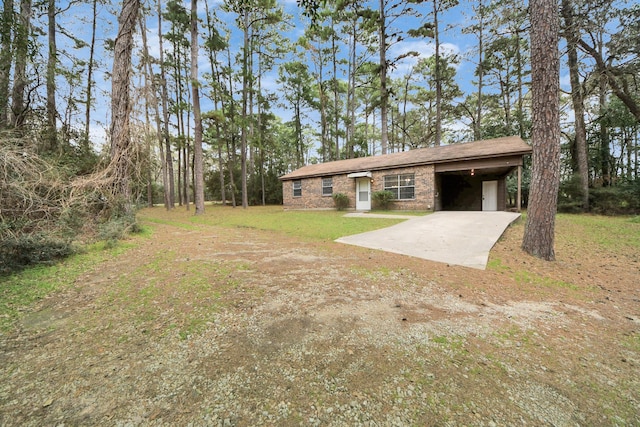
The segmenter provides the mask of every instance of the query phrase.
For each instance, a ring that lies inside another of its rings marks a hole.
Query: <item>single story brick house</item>
[[[372,209],[371,196],[373,192],[387,190],[396,194],[392,208],[400,210],[453,210],[494,211],[507,209],[506,177],[516,169],[518,173],[518,207],[520,198],[521,170],[524,156],[532,153],[531,147],[518,136],[492,139],[420,149],[375,156],[335,161],[305,166],[281,177],[283,185],[283,204],[286,209],[334,209],[335,205],[332,196],[337,193],[345,193],[349,198],[349,209],[367,211]]]

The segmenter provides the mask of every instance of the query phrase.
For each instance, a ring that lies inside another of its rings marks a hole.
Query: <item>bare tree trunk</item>
[[[218,102],[222,105],[223,111],[225,106],[223,95],[219,93],[219,88],[222,88],[221,74],[217,65],[216,52],[213,46],[208,46],[208,53],[212,77],[216,81],[218,85],[214,84],[212,86],[214,106],[214,110],[218,112]],[[224,207],[226,204],[226,194],[224,172],[224,168],[221,131],[220,126],[220,122],[216,116],[215,124],[218,159],[219,175],[219,180],[221,195],[221,202]],[[211,14],[207,13],[206,16],[207,22],[208,36],[210,40],[214,38],[214,27],[211,18]],[[205,10],[209,10],[208,4],[207,0],[205,0]]]
[[[203,149],[202,145],[203,135],[202,121],[200,107],[200,101],[198,77],[198,31],[197,24],[198,20],[197,13],[197,0],[191,0],[191,79],[193,99],[193,108],[195,125],[194,136],[194,165],[195,215],[203,215],[205,210],[204,203],[204,180]]]
[[[229,101],[229,114],[231,130],[229,138],[226,143],[228,163],[227,169],[229,170],[230,179],[231,195],[232,206],[235,208],[237,206],[236,195],[237,188],[235,183],[234,170],[236,163],[236,109],[235,102],[233,98],[234,88],[233,81],[233,77],[231,73],[228,73],[229,91],[230,96]],[[230,43],[227,46],[227,64],[230,71],[232,69],[231,62],[231,54]],[[231,144],[229,144],[229,139],[231,139]]]
[[[532,0],[530,4],[531,28],[532,123],[533,167],[528,214],[522,247],[526,252],[545,260],[555,260],[554,242],[555,220],[559,184],[560,166],[559,86],[559,53],[558,48],[559,28],[558,5],[556,0]]]
[[[12,33],[14,26],[14,0],[4,0],[4,5],[0,22],[0,129],[4,129],[8,126],[9,108],[9,88],[13,49],[12,42]]]
[[[162,101],[163,127],[163,136],[165,147],[165,157],[163,160],[166,166],[167,183],[165,183],[165,206],[167,210],[172,210],[175,205],[175,187],[173,161],[171,151],[171,145],[169,133],[169,119],[168,98],[166,84],[166,70],[164,61],[163,46],[162,21],[162,5],[161,0],[158,0],[157,10],[158,16],[158,32],[159,56],[161,79],[161,87],[162,91],[161,95]]]
[[[479,20],[478,47],[478,64],[477,73],[478,77],[477,86],[477,101],[475,118],[474,123],[474,140],[482,140],[482,105],[483,89],[484,67],[484,14],[485,14],[483,2],[484,1],[480,0],[477,11]]]
[[[94,58],[96,38],[97,18],[97,0],[92,0],[92,28],[89,59],[87,67],[87,81],[85,115],[85,137],[83,143],[83,149],[85,152],[89,152],[90,144],[90,126],[91,108],[93,100],[92,97],[93,79]],[[148,49],[145,54],[148,55]]]
[[[12,103],[11,126],[17,129],[21,129],[24,123],[28,107],[24,100],[25,90],[27,83],[26,68],[29,44],[29,37],[31,25],[32,9],[32,0],[22,0],[20,4],[20,17],[18,21],[14,40],[15,56],[14,83],[12,93]]]
[[[133,206],[131,198],[131,174],[130,159],[128,155],[132,143],[130,133],[130,118],[131,106],[129,89],[131,72],[133,41],[133,35],[140,6],[140,0],[124,0],[121,14],[118,19],[119,28],[114,47],[114,57],[112,73],[112,101],[111,110],[112,122],[110,131],[111,137],[111,165],[114,175],[114,193],[119,196],[122,210],[124,214],[133,214]]]
[[[243,11],[244,17],[244,39],[243,50],[242,95],[242,114],[241,143],[241,179],[242,207],[246,209],[248,206],[247,181],[247,129],[248,107],[249,63],[249,12],[246,6]]]
[[[577,52],[578,28],[576,28],[574,23],[572,6],[570,0],[562,0],[562,13],[564,20],[564,31],[567,44],[568,62],[570,77],[572,101],[575,117],[575,136],[577,168],[580,181],[580,186],[582,194],[582,207],[584,211],[589,211],[589,190],[588,167],[588,152],[586,136],[586,129],[584,117],[584,98],[580,82],[578,57]]]
[[[611,178],[610,157],[611,153],[610,144],[610,138],[608,128],[601,120],[599,126],[600,148],[600,163],[602,175],[602,183],[603,187],[611,186]],[[607,106],[607,91],[609,82],[607,76],[604,72],[601,72],[599,80],[599,114],[604,117]],[[598,34],[598,43],[599,53],[602,57],[604,46],[603,47],[602,33]]]
[[[338,59],[337,55],[338,49],[336,45],[336,37],[334,33],[331,38],[332,44],[332,49],[331,47],[332,54],[333,76],[333,91],[334,97],[333,101],[334,105],[334,109],[333,113],[334,119],[333,127],[335,143],[335,160],[340,160],[340,150],[338,126],[339,122],[339,92],[337,72],[337,67]],[[332,33],[335,29],[335,20],[333,16],[331,18]]]
[[[442,134],[442,84],[441,69],[440,46],[439,34],[438,13],[438,0],[433,0],[433,16],[434,22],[433,26],[435,49],[435,76],[436,90],[435,135],[434,146],[441,146]]]
[[[380,0],[379,5],[379,37],[380,49],[379,53],[381,102],[380,104],[381,118],[381,154],[387,154],[388,146],[388,114],[387,110],[388,104],[387,73],[387,66],[388,66],[386,58],[387,43],[386,39],[385,4],[384,0]]]
[[[56,73],[57,61],[56,24],[56,4],[55,0],[48,0],[48,58],[47,63],[46,86],[47,99],[46,106],[46,133],[45,137],[46,145],[46,150],[53,152],[57,151],[58,147],[56,124],[57,115],[56,106]]]
[[[148,117],[148,109],[150,104],[153,107],[156,130],[156,134],[158,145],[160,152],[160,161],[163,186],[165,189],[167,186],[167,181],[166,166],[164,162],[164,150],[162,136],[162,131],[159,108],[158,104],[157,89],[153,73],[149,52],[147,39],[145,18],[139,19],[142,42],[143,42],[143,58],[145,85],[145,106]],[[153,207],[153,197],[151,183],[151,167],[149,167],[149,187],[148,201],[149,207]],[[152,154],[151,143],[149,140],[149,161],[151,166],[151,156]],[[165,192],[165,206],[167,206],[166,190]]]

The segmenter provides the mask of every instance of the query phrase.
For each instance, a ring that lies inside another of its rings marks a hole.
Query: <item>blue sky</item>
[[[109,106],[110,81],[106,77],[111,68],[111,56],[103,47],[106,39],[114,39],[117,32],[117,5],[100,5],[98,45],[99,68],[95,76],[97,101],[91,117],[97,122],[92,124],[92,135],[98,143],[104,140],[109,121]],[[458,73],[457,80],[463,92],[469,92],[473,89],[472,82],[475,65],[465,58],[473,48],[477,40],[472,36],[463,34],[461,30],[467,25],[473,2],[462,0],[459,5],[445,13],[442,18],[442,26],[447,28],[440,34],[444,50],[458,55],[462,58],[457,68]],[[59,22],[78,37],[88,42],[90,38],[90,6],[73,5],[69,12],[59,17]],[[429,40],[406,39],[392,48],[388,57],[393,57],[410,50],[420,52],[421,57],[431,56],[434,50],[433,43]],[[294,16],[292,29],[288,35],[293,38],[302,33],[303,27],[300,23],[300,10],[294,1],[288,0],[281,3],[285,11]],[[147,19],[148,41],[152,55],[158,57],[157,17],[153,16]],[[273,69],[262,82],[264,87],[277,93],[277,69]],[[393,72],[392,77],[401,77],[418,58],[407,58]],[[291,117],[291,112],[276,106],[273,111],[285,120]],[[241,41],[239,32],[235,30],[232,34],[231,43],[239,48]],[[233,30],[234,24],[233,17],[220,12],[220,16],[224,17],[228,27]],[[200,73],[206,72],[208,66],[208,61],[203,53],[200,63]],[[80,57],[88,57],[88,47],[74,53]],[[417,24],[398,20],[398,24],[409,28]],[[204,19],[204,0],[199,0],[200,15]],[[210,8],[219,8],[219,2],[213,0],[208,3]],[[211,108],[203,96],[203,110]],[[425,3],[415,8],[429,8],[431,3]],[[139,33],[135,38],[141,46]],[[185,2],[185,8],[190,9],[190,3]],[[64,42],[65,38],[59,35],[60,42]],[[139,83],[139,76],[135,76],[135,82]],[[78,120],[82,120],[84,115],[79,115]],[[165,21],[164,28],[169,28]],[[62,2],[59,7],[65,8]]]

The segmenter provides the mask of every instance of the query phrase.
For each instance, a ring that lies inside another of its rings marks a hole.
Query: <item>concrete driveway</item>
[[[424,216],[410,218],[403,222],[387,228],[336,239],[337,242],[386,251],[455,265],[459,265],[479,269],[486,269],[489,252],[508,226],[521,216],[517,213],[503,212],[464,212],[442,211]],[[353,213],[348,216],[372,217],[376,214],[365,214]]]

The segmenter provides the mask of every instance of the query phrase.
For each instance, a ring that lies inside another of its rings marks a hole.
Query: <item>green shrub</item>
[[[349,199],[347,195],[343,193],[334,193],[332,197],[337,210],[341,211],[346,209],[349,205]]]
[[[104,223],[99,225],[98,239],[105,241],[107,248],[111,248],[116,246],[119,240],[124,239],[128,233],[137,233],[142,230],[136,220],[135,215],[127,215],[111,219]]]
[[[592,212],[607,215],[634,214],[640,213],[640,180],[625,182],[615,186],[595,188],[590,189],[590,207]]]
[[[558,200],[557,211],[563,213],[573,213],[575,214],[584,212],[582,196],[583,194],[580,184],[580,177],[574,174],[571,178],[565,181],[561,182],[558,195]]]
[[[61,259],[68,256],[74,252],[74,248],[70,240],[51,236],[45,233],[39,233],[35,234],[23,234],[0,240],[0,275],[9,273],[20,270],[29,265],[35,264],[50,263]]]
[[[372,199],[376,207],[385,210],[389,210],[392,204],[395,199],[395,196],[393,192],[384,190],[386,191],[377,191],[372,194]]]

